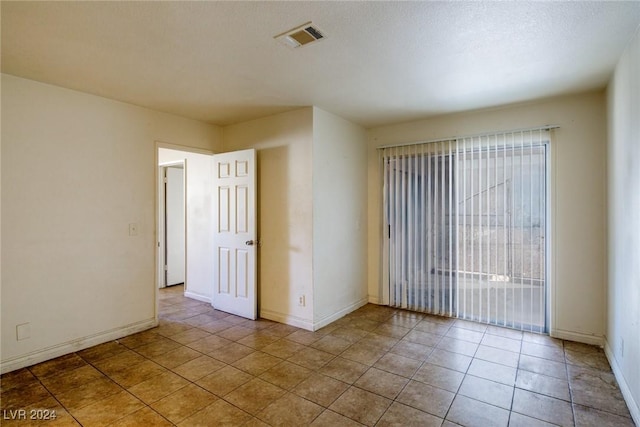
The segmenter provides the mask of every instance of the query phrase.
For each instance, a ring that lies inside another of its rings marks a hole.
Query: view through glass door
[[[389,232],[385,240],[388,268],[389,305],[536,332],[545,332],[547,328],[546,299],[547,159],[548,131],[535,131],[460,139],[420,145],[384,149],[382,154],[384,169],[384,216]]]

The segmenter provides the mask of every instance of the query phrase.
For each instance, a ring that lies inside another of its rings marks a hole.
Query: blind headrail
[[[537,127],[508,130],[495,132],[491,132],[461,136],[447,137],[424,141],[418,141],[396,144],[390,144],[377,147],[375,148],[379,150],[390,148],[437,143],[443,142],[454,141],[462,139],[483,137],[490,136],[497,136],[527,132],[546,131],[560,128],[560,125],[545,125]]]

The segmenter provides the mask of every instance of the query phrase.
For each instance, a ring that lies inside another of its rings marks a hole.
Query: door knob
[[[253,241],[255,240],[249,240],[244,243],[249,246],[253,246],[255,242]]]

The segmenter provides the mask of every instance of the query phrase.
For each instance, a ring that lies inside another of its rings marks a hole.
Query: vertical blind
[[[383,274],[385,297],[392,306],[536,332],[546,332],[546,266],[547,190],[546,153],[550,135],[548,130],[540,129],[461,138],[380,149],[380,158],[383,171],[383,215],[386,235],[383,240]]]

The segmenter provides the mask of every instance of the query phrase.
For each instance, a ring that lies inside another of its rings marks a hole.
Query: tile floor
[[[211,309],[209,305],[182,297],[182,286],[160,291],[160,327],[3,375],[1,379],[2,425],[165,426],[236,426],[360,426],[550,426],[634,426],[603,351],[594,347],[470,322],[425,315],[373,305],[366,306],[315,333],[264,320],[250,321]],[[55,422],[15,420],[17,409],[56,410]]]

